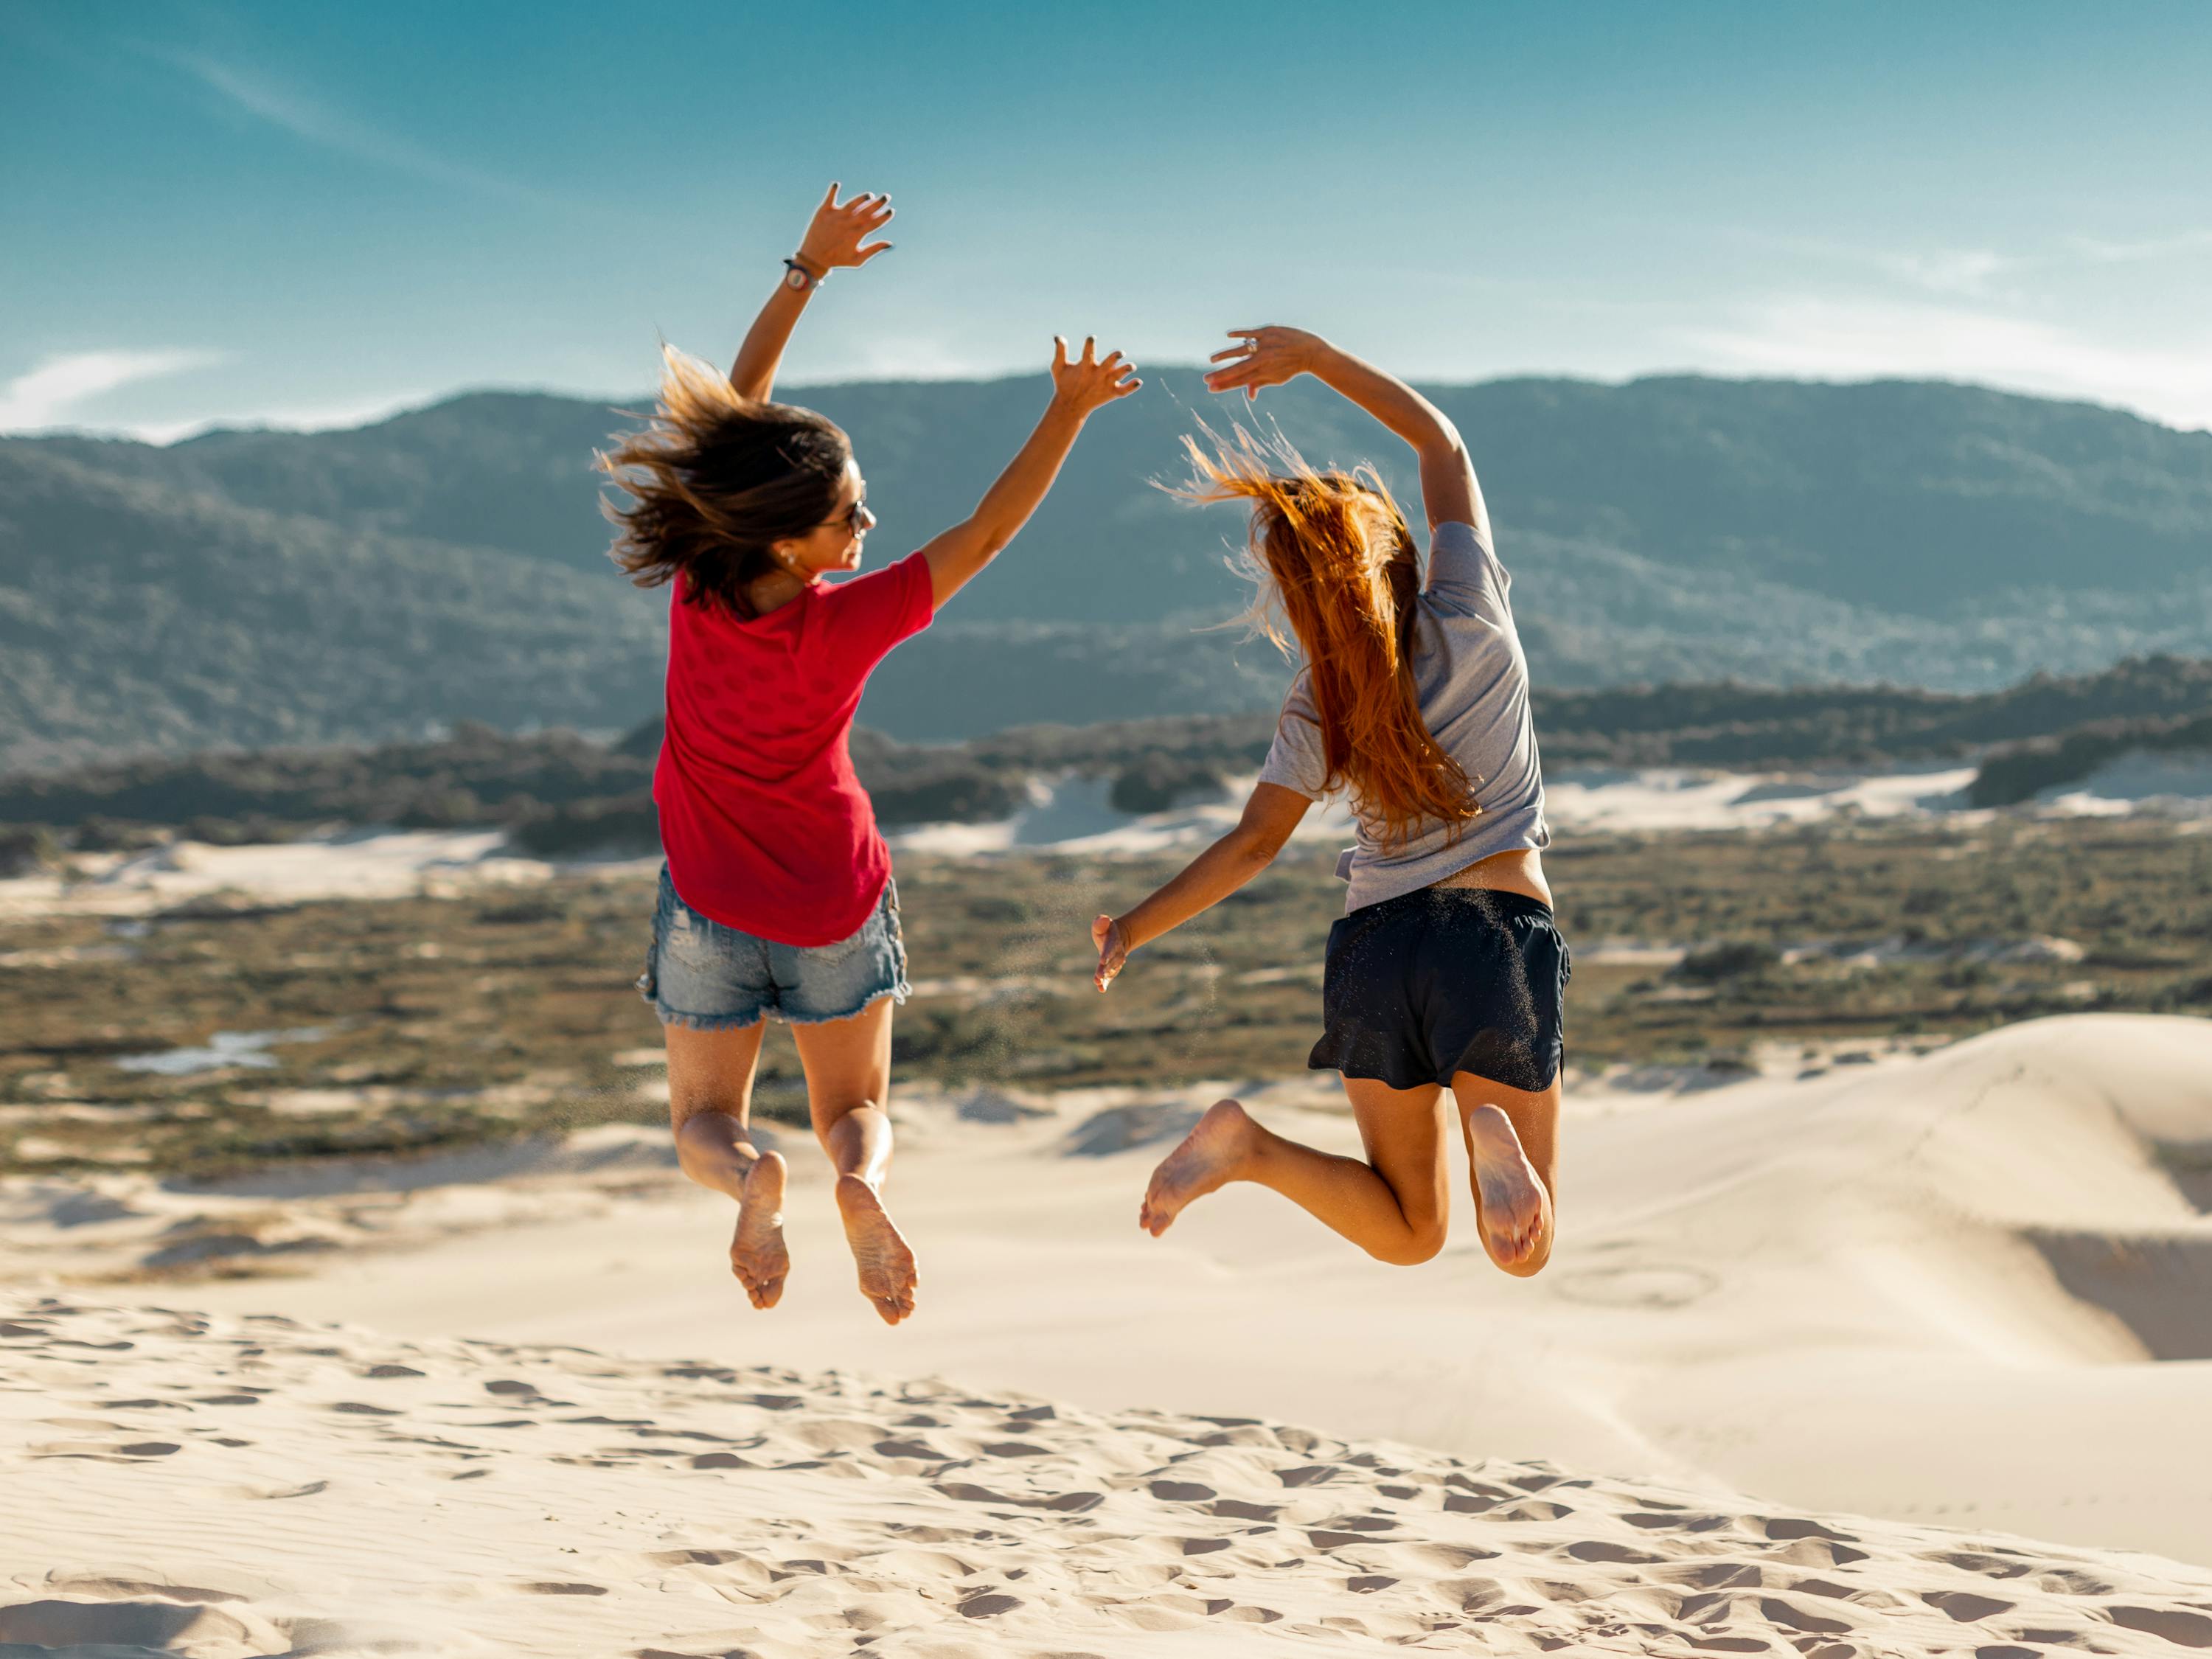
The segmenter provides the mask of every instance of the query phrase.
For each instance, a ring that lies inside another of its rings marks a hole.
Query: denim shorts
[[[853,1018],[884,995],[903,1002],[909,994],[896,885],[889,881],[873,914],[854,934],[826,946],[800,947],[769,941],[714,921],[693,909],[678,896],[665,865],[660,873],[652,941],[637,988],[664,1024],[709,1031],[751,1027],[768,1016],[793,1025]]]

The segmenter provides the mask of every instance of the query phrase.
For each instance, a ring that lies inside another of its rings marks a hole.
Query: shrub
[[[1689,952],[1674,971],[1680,978],[1708,983],[1756,975],[1769,972],[1780,964],[1781,954],[1775,946],[1761,940],[1724,941]]]

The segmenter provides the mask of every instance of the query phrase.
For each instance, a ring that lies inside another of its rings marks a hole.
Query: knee
[[[1417,1266],[1434,1259],[1441,1251],[1446,1238],[1446,1226],[1441,1219],[1410,1224],[1404,1237],[1370,1248],[1370,1255],[1390,1265]]]
[[[680,1165],[687,1170],[728,1157],[736,1145],[747,1139],[747,1133],[736,1115],[714,1109],[692,1110],[672,1127],[672,1137]]]

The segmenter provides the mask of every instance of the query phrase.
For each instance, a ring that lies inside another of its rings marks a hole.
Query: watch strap
[[[829,274],[826,270],[818,274],[796,258],[787,258],[781,262],[788,271],[797,272],[805,279],[805,286],[810,288],[817,287],[827,281]]]

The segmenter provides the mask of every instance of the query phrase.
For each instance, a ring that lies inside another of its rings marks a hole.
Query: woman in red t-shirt
[[[766,1018],[790,1024],[806,1079],[812,1127],[837,1172],[836,1194],[864,1293],[890,1324],[914,1310],[915,1263],[881,1199],[892,1146],[887,1103],[893,1006],[908,993],[890,856],[847,751],[849,730],[868,672],[1010,543],[1046,495],[1090,413],[1140,386],[1119,352],[1099,360],[1090,339],[1075,362],[1056,338],[1051,399],[1035,431],[969,518],[885,569],[842,583],[822,579],[859,568],[870,526],[864,478],[844,433],[818,413],[769,401],[782,350],[806,302],[834,269],[863,265],[890,246],[871,239],[892,216],[887,196],[862,194],[841,205],[833,183],[725,379],[696,360],[667,351],[661,404],[653,425],[600,459],[633,497],[619,509],[616,560],[641,586],[672,586],[665,732],[653,784],[665,857],[647,966],[638,985],[665,1027],[673,1134],[686,1175],[739,1202],[731,1265],[757,1308],[777,1303],[789,1265],[781,1232],[785,1160],[752,1145],[747,1121]]]

